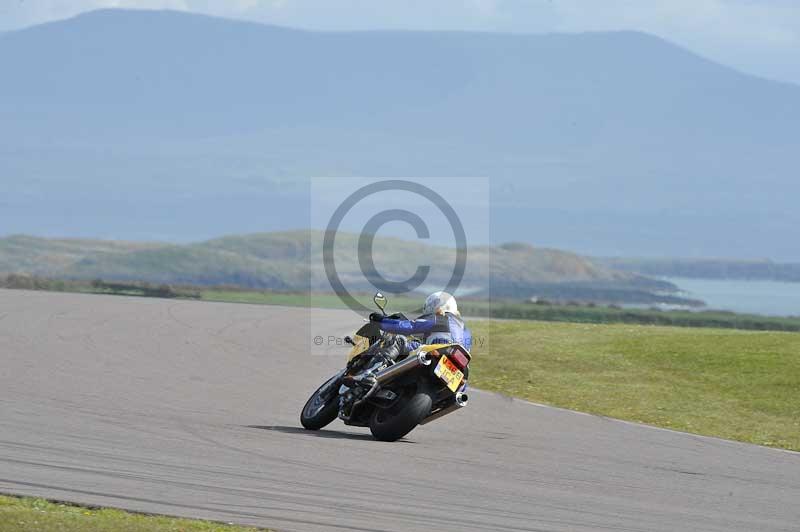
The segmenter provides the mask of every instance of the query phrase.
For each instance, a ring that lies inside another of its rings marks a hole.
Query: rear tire
[[[394,408],[386,409],[375,409],[370,419],[369,425],[371,433],[377,440],[390,442],[395,441],[405,436],[419,424],[430,413],[432,406],[432,399],[427,393],[417,392],[411,399],[400,404],[396,412]]]
[[[305,404],[301,412],[300,420],[303,427],[309,430],[318,430],[326,426],[336,418],[338,413],[338,393],[334,390],[325,390],[327,386],[332,386],[334,380],[338,379],[339,373],[326,382],[315,391]],[[326,397],[320,393],[326,391]]]

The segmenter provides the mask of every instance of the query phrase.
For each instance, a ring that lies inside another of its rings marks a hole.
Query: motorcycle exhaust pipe
[[[383,384],[397,377],[422,366],[431,365],[432,359],[427,352],[420,352],[417,356],[409,357],[393,365],[386,368],[375,374],[375,378],[378,384]]]
[[[455,401],[458,406],[461,407],[467,406],[468,402],[468,396],[466,393],[462,392],[457,392],[455,395]]]
[[[468,398],[467,393],[457,392],[451,405],[444,407],[433,413],[419,423],[423,425],[438,419],[468,405]]]

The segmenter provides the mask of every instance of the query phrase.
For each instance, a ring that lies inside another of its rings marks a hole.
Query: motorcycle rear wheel
[[[308,400],[304,406],[301,412],[300,420],[303,427],[309,430],[318,430],[324,427],[336,419],[338,412],[338,393],[334,390],[326,390],[339,375],[336,375],[320,386]]]
[[[413,430],[430,413],[432,406],[432,399],[427,393],[417,392],[410,399],[399,404],[397,408],[383,409],[376,408],[370,419],[369,426],[371,433],[377,440],[390,442],[395,441],[403,437]]]

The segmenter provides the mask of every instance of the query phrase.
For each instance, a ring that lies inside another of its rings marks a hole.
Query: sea
[[[710,280],[668,277],[663,279],[676,285],[681,289],[684,296],[704,300],[707,305],[706,309],[730,310],[735,312],[775,316],[800,316],[800,283],[793,283],[770,281]]]

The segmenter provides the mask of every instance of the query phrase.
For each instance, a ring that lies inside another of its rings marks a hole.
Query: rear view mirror
[[[387,304],[387,300],[385,296],[380,292],[378,292],[374,295],[373,300],[375,304],[381,311],[381,312],[385,314],[384,310]]]

